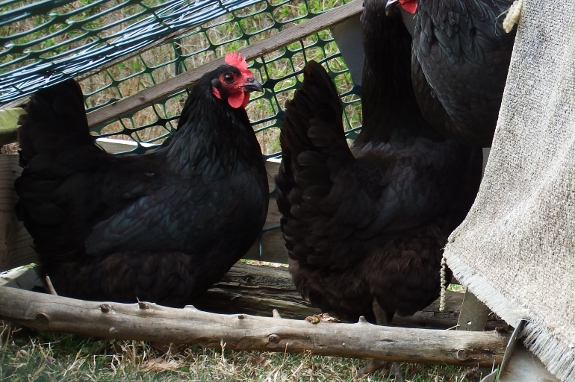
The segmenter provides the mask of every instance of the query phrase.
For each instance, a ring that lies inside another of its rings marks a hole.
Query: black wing
[[[283,216],[282,228],[290,253],[294,258],[306,257],[309,263],[328,263],[342,267],[355,260],[353,246],[388,229],[393,230],[404,210],[404,204],[399,195],[401,190],[392,186],[392,180],[402,176],[393,173],[393,164],[396,159],[391,155],[387,156],[390,146],[370,147],[370,155],[355,159],[347,145],[341,120],[342,107],[334,86],[324,69],[317,63],[309,62],[304,69],[304,83],[286,107],[286,117],[280,137],[283,151],[282,165],[276,179],[278,186],[278,205]]]

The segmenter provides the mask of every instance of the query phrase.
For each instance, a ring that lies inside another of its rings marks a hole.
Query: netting
[[[88,111],[101,107],[155,85],[183,72],[200,66],[232,51],[275,34],[285,28],[343,4],[342,0],[319,1],[313,0],[174,1],[89,1],[44,1],[38,2],[9,0],[1,2],[0,27],[3,47],[0,53],[0,102],[4,104],[34,91],[40,87],[72,77],[80,78]],[[278,136],[283,114],[283,105],[300,83],[303,66],[309,58],[324,62],[345,102],[345,124],[351,135],[361,125],[359,89],[353,82],[330,31],[324,30],[250,62],[249,66],[266,89],[262,95],[255,94],[247,109],[264,153],[268,156],[280,155]],[[93,126],[93,135],[132,140],[136,142],[159,143],[173,132],[187,95],[182,91],[162,101],[131,113],[103,126]]]
[[[91,111],[137,93],[184,72],[201,66],[232,51],[279,33],[283,29],[343,4],[345,0],[293,0],[177,1],[89,0],[23,1],[7,0],[0,3],[0,106],[34,92],[41,87],[71,78],[79,79],[85,96],[86,109]],[[283,105],[301,84],[303,67],[310,58],[322,62],[336,85],[344,103],[344,124],[349,138],[353,139],[361,126],[360,87],[354,84],[330,30],[326,29],[251,61],[248,65],[265,89],[264,93],[254,93],[246,109],[266,157],[280,156],[279,131],[284,116]],[[128,113],[105,125],[91,127],[93,135],[100,138],[118,138],[135,142],[133,151],[144,151],[148,144],[160,143],[174,131],[187,95],[185,89],[146,108]],[[274,226],[265,228],[262,234],[280,228]]]

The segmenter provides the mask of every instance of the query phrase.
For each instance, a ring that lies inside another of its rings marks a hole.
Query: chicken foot
[[[404,382],[405,380],[398,364],[399,363],[384,361],[373,360],[358,372],[357,379],[361,378],[365,376],[370,375],[381,369],[389,368],[390,375],[394,375],[395,382]],[[374,297],[372,304],[372,308],[378,325],[389,325],[390,321],[387,314],[381,307]]]

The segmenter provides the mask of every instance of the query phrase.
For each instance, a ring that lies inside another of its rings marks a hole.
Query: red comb
[[[250,77],[254,75],[251,72],[247,67],[247,64],[245,60],[246,59],[243,59],[239,53],[235,52],[231,52],[226,55],[225,60],[226,64],[237,67],[243,75],[249,75]]]

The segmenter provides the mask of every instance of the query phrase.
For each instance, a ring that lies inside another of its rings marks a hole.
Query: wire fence
[[[29,94],[42,87],[73,77],[80,78],[88,112],[102,107],[211,61],[232,51],[269,37],[289,27],[343,4],[342,0],[309,0],[175,1],[90,0],[22,1],[9,0],[1,2],[0,27],[0,104],[5,104]],[[263,150],[267,157],[280,155],[279,130],[284,115],[283,104],[301,84],[303,67],[309,59],[324,62],[342,97],[345,106],[344,125],[353,134],[361,125],[360,89],[353,82],[330,31],[323,30],[252,61],[248,65],[265,88],[264,94],[254,94],[247,110]],[[92,127],[94,136],[125,139],[137,142],[160,143],[174,131],[187,94],[182,91],[143,109],[133,112],[105,125]]]

